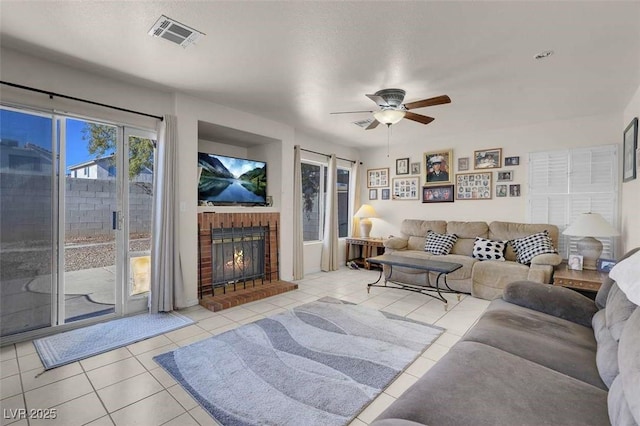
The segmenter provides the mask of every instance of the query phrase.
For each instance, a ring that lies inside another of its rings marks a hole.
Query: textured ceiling
[[[0,36],[3,45],[113,77],[180,91],[288,124],[311,136],[355,147],[386,145],[387,132],[383,125],[367,132],[351,122],[367,118],[369,114],[329,115],[333,111],[374,109],[376,105],[363,95],[393,86],[407,90],[406,102],[444,94],[451,96],[451,104],[415,110],[437,120],[426,126],[405,119],[393,127],[393,137],[404,140],[461,134],[579,116],[621,112],[640,83],[640,2],[540,2],[346,2],[88,1],[0,1]],[[186,49],[146,34],[162,13],[207,34],[197,45]],[[555,50],[554,56],[538,62],[532,57],[543,50]]]

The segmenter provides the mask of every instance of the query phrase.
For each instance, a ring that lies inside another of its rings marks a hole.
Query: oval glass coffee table
[[[388,274],[384,274],[384,284],[378,284],[382,278],[384,272],[384,268],[380,268],[380,274],[378,278],[375,282],[367,284],[367,292],[369,293],[371,287],[388,287],[417,292],[439,300],[443,302],[446,311],[448,307],[448,301],[442,294],[457,294],[458,300],[460,300],[460,294],[470,294],[451,289],[447,283],[446,278],[448,274],[461,268],[462,264],[443,261],[411,258],[389,254],[385,254],[375,257],[367,258],[366,261],[372,264],[387,265],[389,270]],[[429,285],[429,279],[427,274],[427,285],[408,284],[393,280],[393,267],[403,267],[421,270],[421,271],[438,273],[437,277],[435,281],[435,286]],[[441,281],[441,277],[444,287],[440,287]]]

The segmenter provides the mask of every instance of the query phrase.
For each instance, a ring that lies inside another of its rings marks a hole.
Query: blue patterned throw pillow
[[[427,233],[424,251],[436,255],[447,255],[451,250],[453,246],[457,240],[457,235],[453,234],[440,234],[430,230]]]
[[[511,242],[517,254],[517,262],[524,264],[530,264],[532,259],[536,256],[542,254],[555,254],[557,253],[549,236],[548,232],[545,230],[542,232],[530,235],[526,237],[512,240]]]
[[[488,260],[505,261],[504,253],[507,243],[506,241],[495,241],[478,237],[476,237],[473,249],[472,257],[481,261]]]

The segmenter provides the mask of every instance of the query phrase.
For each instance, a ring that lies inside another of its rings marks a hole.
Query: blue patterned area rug
[[[169,332],[194,323],[191,319],[174,312],[168,313],[144,314],[123,318],[65,332],[39,339],[33,342],[46,370],[61,366],[162,334]]]
[[[272,317],[259,320],[255,322],[153,358],[163,367],[222,425],[344,425],[349,423],[443,332],[442,328],[431,326],[402,317],[327,297]]]

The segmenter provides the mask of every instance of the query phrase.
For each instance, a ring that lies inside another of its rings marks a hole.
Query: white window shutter
[[[533,195],[540,194],[566,193],[568,184],[568,151],[552,151],[548,152],[531,153],[529,159],[529,193]]]
[[[618,228],[618,172],[617,145],[601,146],[545,152],[531,153],[529,157],[529,189],[528,220],[533,223],[548,223],[558,226],[560,233],[582,213],[592,212],[601,214],[614,228]],[[576,243],[579,238],[560,235],[558,251],[565,259],[569,254],[576,253]],[[603,244],[602,258],[615,258],[614,238],[598,238]]]
[[[617,188],[617,146],[608,145],[606,146],[593,147],[571,150],[569,159],[570,167],[569,181],[570,183],[569,193],[590,193],[607,192]]]

